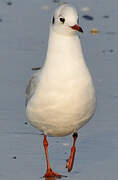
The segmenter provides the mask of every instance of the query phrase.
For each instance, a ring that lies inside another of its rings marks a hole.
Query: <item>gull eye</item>
[[[60,21],[64,24],[65,20],[64,18],[60,17]]]
[[[79,17],[77,20],[77,24],[79,24]]]

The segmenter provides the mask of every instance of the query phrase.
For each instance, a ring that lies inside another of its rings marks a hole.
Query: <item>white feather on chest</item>
[[[69,134],[77,130],[85,124],[90,118],[93,114],[95,110],[95,98],[94,89],[91,78],[90,74],[86,65],[83,57],[79,38],[76,34],[73,36],[63,36],[54,32],[55,31],[51,30],[48,49],[46,61],[41,74],[39,83],[37,83],[37,87],[34,94],[31,99],[27,107],[27,111],[28,117],[32,125],[43,131],[47,134],[61,136]]]

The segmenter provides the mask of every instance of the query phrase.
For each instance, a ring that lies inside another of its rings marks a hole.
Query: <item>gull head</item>
[[[78,15],[78,14],[75,8],[71,6],[68,5],[68,4],[64,4],[60,6],[56,9],[54,14],[52,18],[51,26],[52,30],[53,30],[58,33],[60,34],[67,35],[71,35],[75,34],[76,31],[81,32],[83,32],[82,28],[80,27],[78,21],[79,23],[78,18],[79,20]]]

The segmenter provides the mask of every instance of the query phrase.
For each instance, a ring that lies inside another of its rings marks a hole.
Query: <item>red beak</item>
[[[81,27],[77,24],[73,25],[75,26],[70,26],[72,29],[77,31],[83,33],[83,31]]]

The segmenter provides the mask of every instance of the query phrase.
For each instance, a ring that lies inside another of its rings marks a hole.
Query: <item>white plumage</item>
[[[90,118],[91,118],[95,111],[95,106],[96,102],[95,93],[92,81],[91,76],[85,63],[81,47],[80,40],[75,30],[70,28],[76,24],[77,24],[78,16],[76,10],[72,7],[66,4],[67,5],[62,5],[56,9],[53,19],[53,23],[51,22],[49,38],[47,54],[46,58],[45,63],[42,69],[38,71],[31,79],[26,92],[27,104],[26,108],[27,116],[31,124],[39,130],[44,132],[44,134],[54,136],[65,136],[72,133],[77,132],[83,125],[87,123]],[[65,19],[64,23],[59,19],[61,18]]]

